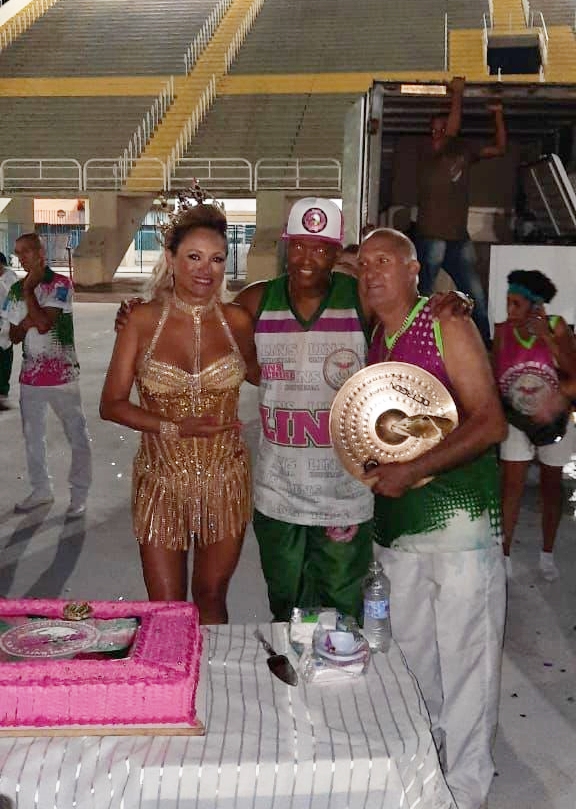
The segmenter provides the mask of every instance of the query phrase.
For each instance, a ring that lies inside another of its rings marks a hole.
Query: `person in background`
[[[493,364],[509,425],[507,438],[501,445],[500,453],[503,479],[502,494],[504,541],[507,574],[512,577],[511,546],[529,466],[535,457],[539,463],[543,542],[539,563],[541,575],[551,582],[560,575],[552,552],[562,514],[562,469],[571,459],[573,448],[573,425],[570,417],[576,385],[576,339],[562,317],[547,315],[544,306],[556,296],[556,286],[540,271],[515,270],[508,275],[507,320],[496,325],[493,348]]]
[[[332,270],[357,277],[357,257],[359,246],[358,244],[352,243],[342,248],[338,256],[336,263]]]
[[[412,233],[421,269],[419,287],[422,294],[430,295],[441,267],[452,278],[458,290],[470,295],[475,301],[473,316],[485,343],[489,346],[490,338],[485,292],[475,270],[475,251],[467,231],[469,201],[470,169],[476,161],[500,156],[505,153],[507,141],[502,105],[498,102],[487,106],[493,116],[495,133],[493,144],[477,148],[459,139],[462,116],[462,104],[465,82],[464,78],[455,77],[450,84],[451,104],[448,116],[435,116],[431,121],[430,140],[420,154],[418,172],[418,212],[416,225]]]
[[[16,240],[14,252],[27,275],[12,286],[5,301],[2,314],[10,323],[10,338],[12,343],[24,345],[20,378],[20,405],[31,493],[14,507],[17,513],[26,513],[44,504],[53,503],[54,497],[47,464],[46,427],[47,408],[51,407],[61,422],[72,453],[69,477],[70,504],[66,513],[68,518],[77,518],[84,514],[92,476],[90,440],[82,407],[79,383],[79,366],[75,350],[72,309],[72,284],[69,278],[54,272],[47,264],[43,245],[37,233],[25,233]]]
[[[10,328],[10,322],[6,319],[1,317],[0,322],[0,411],[9,410],[8,399],[10,388],[10,379],[13,361],[13,349],[9,334]],[[1,312],[11,287],[18,279],[16,273],[8,266],[8,262],[4,253],[0,252],[0,312]]]
[[[368,364],[392,361],[414,364],[435,376],[451,394],[458,410],[459,424],[438,443],[412,460],[379,465],[364,476],[375,494],[375,552],[391,582],[390,611],[392,633],[417,680],[427,706],[447,781],[459,809],[481,809],[494,774],[491,747],[497,722],[505,607],[505,576],[501,540],[499,482],[495,446],[506,434],[506,424],[486,351],[475,325],[468,319],[433,320],[428,298],[418,295],[418,263],[414,246],[404,234],[390,229],[376,229],[362,242],[359,254],[359,286],[362,299],[379,320],[369,349]]]
[[[172,217],[164,235],[165,250],[153,277],[151,302],[135,307],[125,326],[119,330],[101,398],[101,417],[142,432],[141,443],[133,465],[133,529],[139,544],[144,578],[150,600],[186,600],[188,591],[188,554],[191,543],[195,547],[191,591],[203,624],[227,623],[226,599],[229,583],[238,563],[246,526],[251,517],[251,484],[248,451],[240,435],[238,416],[239,388],[245,378],[257,385],[259,378],[251,317],[237,305],[221,303],[219,297],[225,270],[228,245],[226,216],[217,206],[202,204],[184,208]],[[131,403],[130,396],[134,382],[138,389],[140,404]]]

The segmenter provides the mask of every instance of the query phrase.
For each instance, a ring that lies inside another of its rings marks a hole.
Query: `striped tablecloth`
[[[375,655],[365,677],[336,684],[287,686],[268,672],[265,653],[253,637],[254,625],[208,627],[205,642],[205,667],[197,714],[207,724],[205,737],[88,737],[0,739],[0,795],[12,799],[17,809],[249,809],[452,809],[451,798],[439,768],[421,697],[397,647],[393,645],[388,655]],[[286,624],[260,627],[280,652],[288,649]]]

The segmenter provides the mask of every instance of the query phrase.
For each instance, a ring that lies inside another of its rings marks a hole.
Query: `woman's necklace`
[[[217,301],[217,296],[213,296],[208,302],[201,304],[189,304],[178,296],[174,290],[173,292],[173,301],[176,308],[195,318],[201,317],[214,309]]]
[[[172,300],[176,308],[191,316],[193,321],[193,363],[191,389],[195,394],[192,401],[192,412],[196,415],[198,404],[198,395],[201,389],[200,381],[201,367],[202,333],[202,319],[209,313],[215,309],[219,298],[215,294],[206,304],[190,304],[182,299],[173,291]]]
[[[393,350],[401,336],[409,329],[416,317],[427,301],[426,297],[419,297],[414,305],[408,312],[402,324],[398,330],[389,336],[383,331],[381,350],[382,357],[380,361],[384,362],[389,360]]]

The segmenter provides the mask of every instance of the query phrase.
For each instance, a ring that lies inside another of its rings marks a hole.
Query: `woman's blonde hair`
[[[227,249],[227,222],[225,214],[218,206],[209,204],[200,204],[183,209],[172,216],[168,225],[163,230],[164,244],[165,248],[153,269],[148,292],[150,300],[162,298],[171,293],[174,287],[174,279],[173,272],[166,258],[166,250],[175,255],[181,242],[190,232],[200,228],[212,230],[220,235],[225,240]]]

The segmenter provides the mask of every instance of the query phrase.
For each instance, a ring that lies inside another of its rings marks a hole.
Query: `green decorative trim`
[[[401,335],[408,330],[421,310],[429,300],[427,297],[419,297],[416,303],[410,312],[399,330],[388,336],[389,335],[384,334],[384,339],[386,347],[390,352]]]

